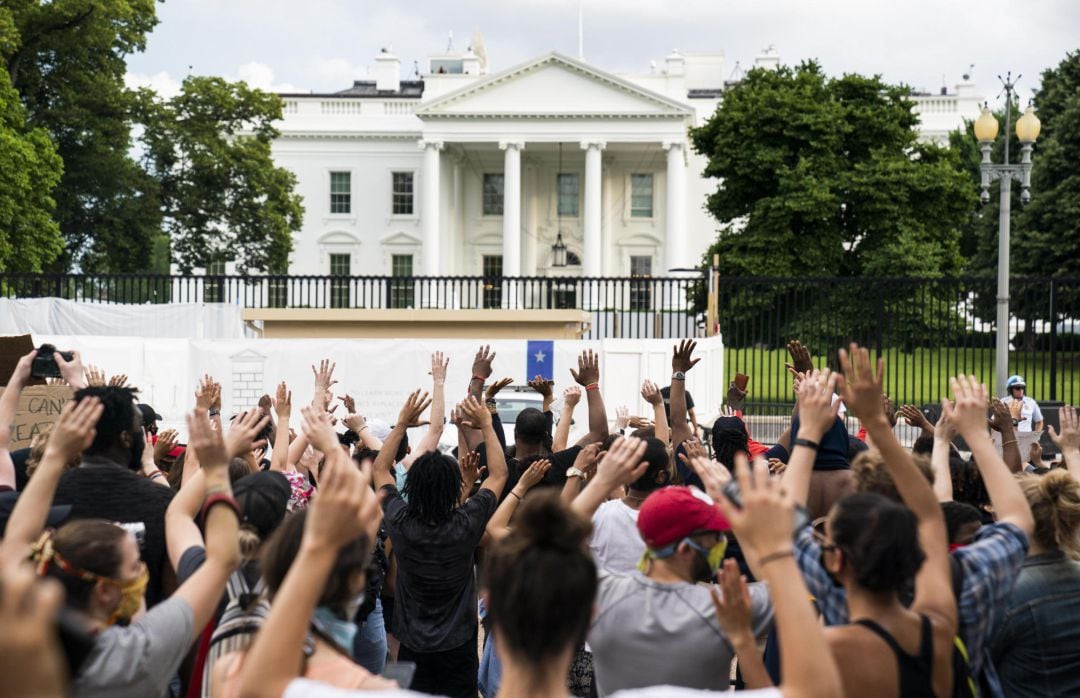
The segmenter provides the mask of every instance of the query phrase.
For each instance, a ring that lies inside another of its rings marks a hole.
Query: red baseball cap
[[[649,549],[660,549],[699,531],[727,531],[732,527],[712,500],[705,494],[695,489],[679,486],[669,486],[658,490],[649,495],[640,507],[637,522],[639,532]]]

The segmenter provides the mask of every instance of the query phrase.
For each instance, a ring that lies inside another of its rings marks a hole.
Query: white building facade
[[[352,88],[335,94],[285,95],[285,113],[273,151],[276,163],[296,173],[306,212],[302,231],[295,237],[288,273],[299,275],[384,276],[520,276],[623,277],[666,276],[670,270],[695,266],[715,236],[715,223],[703,206],[717,182],[701,176],[707,161],[690,150],[687,130],[704,122],[718,107],[729,71],[722,55],[669,54],[662,65],[643,75],[615,75],[554,52],[497,74],[488,74],[482,57],[468,51],[431,57],[421,80],[401,80],[399,59],[385,52],[376,57],[375,81],[357,81]],[[940,141],[965,118],[976,118],[979,101],[968,83],[951,95],[914,96],[929,139]],[[556,267],[552,248],[559,239],[566,248],[567,265]],[[780,64],[775,50],[768,49],[755,62],[767,68]]]

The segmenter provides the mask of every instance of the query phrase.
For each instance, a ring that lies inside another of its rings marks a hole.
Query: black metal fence
[[[214,302],[235,304],[248,308],[391,309],[496,309],[525,310],[580,309],[590,313],[583,326],[585,338],[633,338],[694,336],[704,331],[704,316],[693,307],[704,286],[703,277],[691,274],[688,278],[621,277],[617,278],[537,277],[275,276],[86,275],[0,274],[0,295],[7,297],[57,297],[88,302],[134,304]]]
[[[961,372],[992,383],[994,369],[996,280],[981,278],[901,279],[783,278],[722,278],[718,290],[719,326],[727,351],[726,371],[751,375],[751,399],[766,402],[791,402],[790,377],[785,370],[787,341],[797,338],[812,349],[821,365],[836,367],[836,350],[854,340],[886,358],[886,388],[895,403],[928,404],[948,394],[948,378]],[[1026,377],[1028,394],[1040,402],[1077,402],[1080,398],[1080,278],[1013,278],[1010,291],[1010,372]]]

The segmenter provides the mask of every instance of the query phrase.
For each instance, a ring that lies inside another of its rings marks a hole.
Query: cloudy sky
[[[746,67],[765,45],[775,45],[786,64],[815,56],[829,73],[880,73],[888,80],[936,91],[942,84],[953,85],[970,64],[981,92],[992,98],[999,90],[996,74],[1023,73],[1019,93],[1026,102],[1043,69],[1056,65],[1068,52],[1080,49],[1080,0],[982,0],[976,3],[939,0],[583,0],[585,60],[613,72],[644,72],[671,50],[725,53],[728,71],[739,61]],[[258,87],[283,91],[336,91],[365,76],[378,49],[386,46],[402,59],[404,78],[430,53],[445,51],[452,32],[454,48],[465,48],[476,30],[481,32],[493,71],[503,69],[552,50],[576,56],[579,0],[167,0],[158,6],[160,23],[150,37],[146,52],[129,59],[130,83],[152,85],[165,93],[173,92],[188,72],[244,79]]]

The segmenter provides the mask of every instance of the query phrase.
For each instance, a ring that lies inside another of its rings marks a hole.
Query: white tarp
[[[14,299],[2,298],[0,302],[0,335],[27,334],[161,337],[239,339],[246,336],[242,309],[239,305],[202,303],[176,303],[135,305],[80,302],[56,298]]]
[[[447,407],[461,400],[471,375],[472,361],[480,341],[453,339],[308,339],[187,340],[129,337],[52,336],[34,334],[35,345],[48,342],[61,349],[80,349],[84,362],[102,367],[109,375],[124,373],[141,391],[140,399],[154,406],[168,426],[183,430],[184,413],[193,408],[193,393],[199,377],[208,372],[223,384],[223,412],[227,415],[255,404],[262,393],[273,395],[276,382],[285,380],[293,391],[293,427],[299,426],[299,406],[311,401],[312,364],[325,357],[337,362],[335,395],[353,394],[363,414],[393,423],[407,394],[417,388],[430,389],[430,353],[442,350],[450,359],[447,387]],[[569,371],[583,348],[600,352],[601,386],[611,420],[618,405],[628,406],[632,414],[652,416],[638,390],[646,377],[662,386],[670,382],[672,340],[554,340],[555,397],[574,382]],[[696,353],[703,360],[688,374],[687,389],[692,392],[700,415],[720,404],[726,391],[722,341],[718,338],[700,339]],[[497,340],[489,342],[496,355],[493,378],[512,377],[516,385],[526,383],[526,340]],[[578,406],[577,422],[584,424],[584,404]]]

